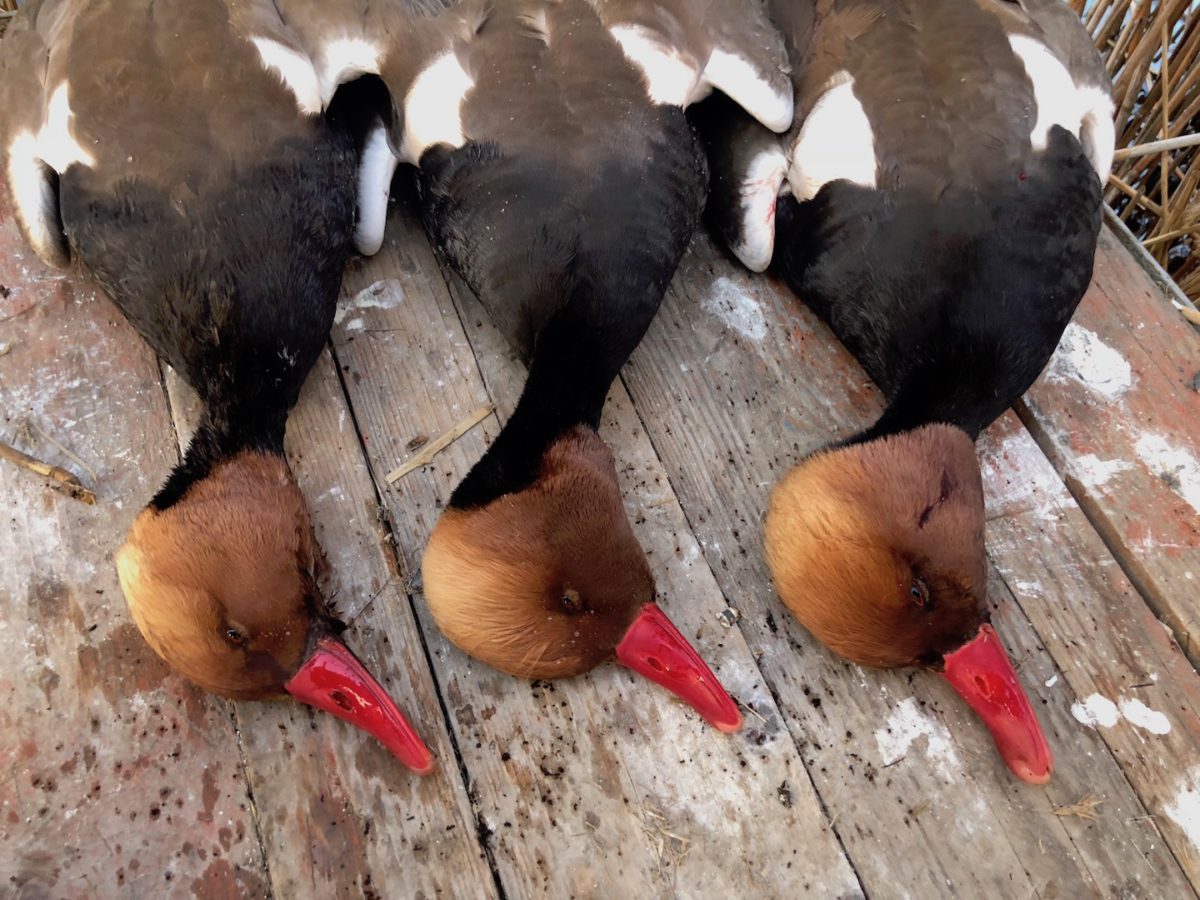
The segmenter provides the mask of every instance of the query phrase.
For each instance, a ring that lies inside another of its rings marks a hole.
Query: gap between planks
[[[485,839],[481,808],[471,786],[471,780],[459,742],[459,738],[447,705],[444,687],[434,662],[433,655],[423,628],[418,625],[416,630],[439,704],[443,723],[455,758],[456,770],[474,818],[476,840],[486,859],[498,900],[508,900],[506,892],[490,841]],[[371,474],[376,506],[387,532],[386,551],[397,573],[407,575],[405,593],[414,622],[419,623],[415,595],[406,588],[412,573],[405,573],[403,563],[395,542],[398,535],[374,472],[351,396],[349,392],[336,348],[331,340],[328,347],[345,405],[350,415],[357,446],[364,462]],[[406,468],[412,460],[394,470],[384,480],[389,486],[409,472],[423,465],[484,419],[487,415],[481,415],[460,431],[453,429],[420,450],[419,456],[434,445],[444,441],[431,452],[425,462]],[[440,777],[445,766],[439,766],[432,777]]]

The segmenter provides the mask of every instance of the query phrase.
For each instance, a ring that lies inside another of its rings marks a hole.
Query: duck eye
[[[583,599],[577,590],[571,589],[566,589],[563,594],[560,601],[563,609],[567,614],[574,614],[583,611],[584,607]]]
[[[910,596],[914,604],[920,607],[925,608],[931,606],[931,600],[927,586],[921,578],[915,579],[910,587]]]
[[[230,643],[238,647],[242,646],[246,643],[247,637],[239,628],[229,626],[225,628],[223,634],[225,639]]]

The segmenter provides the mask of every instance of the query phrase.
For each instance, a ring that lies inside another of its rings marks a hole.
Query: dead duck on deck
[[[289,694],[371,732],[413,771],[430,772],[433,758],[394,703],[337,636],[343,626],[329,614],[316,581],[321,556],[303,499],[282,452],[287,415],[331,328],[341,273],[354,232],[356,151],[350,128],[298,103],[241,28],[258,20],[259,30],[284,30],[273,3],[227,4],[221,0],[133,0],[117,5],[68,0],[35,1],[24,5],[4,38],[0,77],[4,173],[25,235],[42,259],[59,266],[75,259],[97,280],[140,333],[199,393],[204,413],[184,458],[133,524],[116,561],[131,615],[148,642],[180,675],[224,697],[255,699]]]
[[[681,108],[717,86],[740,98],[766,125],[783,130],[791,120],[791,87],[782,73],[784,50],[760,3],[719,4],[698,0],[652,3],[546,0],[497,0],[461,4],[435,18],[417,20],[378,68],[396,106],[388,139],[393,158],[417,164],[421,212],[429,237],[480,298],[497,324],[531,364],[522,397],[496,441],[454,492],[431,537],[423,562],[424,593],[439,627],[462,650],[507,673],[532,679],[575,676],[612,657],[672,690],[719,729],[736,730],[742,716],[710,670],[655,603],[655,580],[624,512],[612,454],[596,433],[606,393],[655,314],[699,217],[706,188],[705,160]]]
[[[886,394],[886,409],[872,428],[800,462],[775,488],[764,527],[767,557],[783,602],[812,633],[840,655],[868,667],[927,666],[941,672],[985,721],[1010,769],[1022,779],[1040,784],[1050,777],[1053,762],[1040,725],[987,618],[983,490],[973,439],[1029,387],[1049,359],[1090,278],[1100,218],[1100,187],[1113,157],[1112,106],[1103,67],[1086,33],[1066,6],[1053,0],[961,2],[954,0],[776,2],[771,11],[788,44],[796,87],[797,121],[783,143],[726,106],[705,110],[701,120],[714,170],[712,216],[733,250],[754,270],[769,265],[825,320]]]

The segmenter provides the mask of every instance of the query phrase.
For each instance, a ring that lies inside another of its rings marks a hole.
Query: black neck
[[[217,412],[215,406],[206,408],[202,419],[181,461],[172,472],[167,481],[149,504],[157,510],[167,509],[180,500],[195,483],[207,477],[216,465],[246,451],[256,451],[283,456],[283,444],[286,425],[286,411],[258,411],[254,414],[239,414],[233,407],[226,407]]]
[[[973,441],[978,439],[980,432],[1003,411],[1004,407],[994,401],[989,405],[982,405],[979,398],[970,391],[971,385],[954,385],[950,378],[942,378],[943,389],[936,390],[918,380],[907,381],[890,401],[878,420],[871,427],[846,440],[846,444],[860,443],[909,431],[930,424],[946,424],[959,428],[970,436]]]
[[[624,361],[636,345],[650,319],[629,326],[627,334],[618,334],[621,328],[598,328],[589,315],[591,305],[577,297],[555,316],[540,335],[523,393],[513,414],[492,446],[455,490],[450,501],[451,507],[466,508],[484,505],[505,494],[524,489],[537,479],[545,451],[569,430],[580,425],[597,430],[606,396]]]

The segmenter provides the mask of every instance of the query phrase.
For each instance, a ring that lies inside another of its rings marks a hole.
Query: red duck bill
[[[406,718],[380,685],[346,646],[336,638],[324,637],[317,642],[316,648],[284,688],[296,699],[332,714],[371,734],[387,747],[398,760],[415,773],[422,775],[431,773],[435,767],[433,756]]]
[[[998,637],[991,625],[983,624],[976,637],[945,657],[944,677],[983,720],[989,730],[1002,757],[1012,772],[1024,781],[1041,785],[1049,780],[1053,766],[1052,755],[1039,722]]]
[[[691,706],[708,722],[722,732],[734,732],[742,727],[742,717],[733,700],[695,650],[656,604],[650,603],[644,605],[616,649],[616,657],[620,663],[668,689]]]

